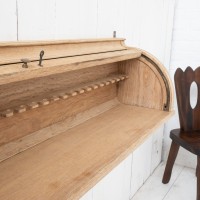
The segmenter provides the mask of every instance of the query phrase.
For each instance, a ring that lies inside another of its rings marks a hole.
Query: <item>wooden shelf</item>
[[[23,200],[31,199],[54,200],[74,200],[78,199],[91,188],[125,158],[154,131],[153,130],[166,121],[173,113],[169,112],[125,105],[119,105],[114,108],[71,129],[34,147],[0,163],[0,195],[3,200],[14,200],[18,199]]]
[[[44,98],[40,100],[37,102],[30,102],[24,105],[20,105],[15,107],[16,108],[11,108],[1,111],[0,112],[0,117],[11,117],[15,114],[23,113],[24,112],[43,106],[48,105],[56,101],[63,100],[82,94],[86,92],[89,92],[96,89],[112,84],[122,81],[128,78],[128,76],[120,74],[116,75],[114,75],[92,82],[79,86],[78,86],[74,88],[66,89],[68,91],[64,91],[59,94],[51,94],[53,95],[49,98]]]
[[[136,58],[141,56],[141,52],[139,50],[131,49],[124,49],[126,50],[121,50],[110,52],[98,53],[86,55],[78,56],[67,57],[63,58],[46,60],[43,61],[43,67],[38,66],[38,61],[36,62],[32,62],[28,64],[29,68],[22,68],[22,63],[5,65],[4,66],[0,66],[0,84],[7,84],[9,83],[21,81],[33,78],[44,77],[49,75],[62,73],[70,71],[82,69],[101,65],[120,61]]]

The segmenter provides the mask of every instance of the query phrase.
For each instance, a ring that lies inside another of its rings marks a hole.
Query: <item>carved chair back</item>
[[[184,72],[179,68],[177,69],[174,77],[177,99],[178,109],[179,113],[180,127],[183,130],[187,132],[194,131],[199,131],[200,129],[200,67],[198,67],[195,71],[190,67],[188,67]],[[198,89],[197,90],[197,102],[196,106],[192,109],[191,102],[191,98],[190,94],[191,86],[193,82],[196,83]]]

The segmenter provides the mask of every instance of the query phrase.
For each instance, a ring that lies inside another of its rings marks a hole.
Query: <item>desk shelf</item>
[[[132,152],[137,146],[144,142],[153,131],[167,120],[173,113],[152,109],[123,105],[119,105],[114,108],[71,129],[32,148],[21,153],[5,161],[0,164],[0,184],[1,182],[0,195],[3,200],[14,200],[18,199],[22,200],[33,199],[53,200],[57,199],[62,200],[73,200],[78,199]]]
[[[101,88],[108,85],[117,83],[121,81],[123,81],[129,77],[127,75],[119,74],[118,75],[114,75],[92,82],[79,86],[69,89],[68,87],[67,91],[64,91],[61,93],[53,95],[49,98],[44,98],[37,102],[30,102],[25,105],[20,105],[16,107],[1,111],[0,114],[1,117],[11,117],[15,114],[19,114],[39,107],[48,105],[56,101],[63,100],[74,97],[75,96],[80,95],[86,92],[89,92],[96,89]]]

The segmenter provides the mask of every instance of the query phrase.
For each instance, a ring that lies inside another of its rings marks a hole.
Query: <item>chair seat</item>
[[[186,132],[180,129],[175,129],[170,132],[170,138],[175,142],[192,153],[197,154],[195,155],[200,155],[200,131],[194,131]]]

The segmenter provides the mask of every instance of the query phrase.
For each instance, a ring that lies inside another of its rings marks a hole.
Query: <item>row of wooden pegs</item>
[[[75,88],[72,89],[72,90],[65,93],[62,93],[58,95],[52,97],[48,99],[42,99],[41,101],[37,102],[32,102],[26,105],[21,105],[13,109],[8,109],[4,111],[0,112],[1,117],[10,117],[18,113],[22,113],[29,110],[37,108],[41,106],[49,105],[51,103],[62,99],[68,99],[69,97],[73,97],[79,95],[77,94],[82,94],[86,92],[89,92],[96,89],[112,84],[122,81],[128,78],[128,76],[126,75],[114,75],[116,76],[111,76],[101,80],[95,82],[89,83],[86,85]]]

